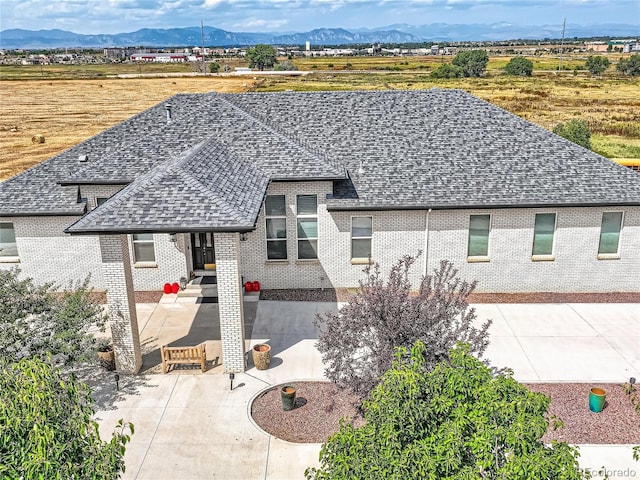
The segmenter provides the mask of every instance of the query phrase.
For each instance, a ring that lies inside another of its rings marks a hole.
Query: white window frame
[[[369,264],[373,256],[373,233],[374,229],[373,224],[373,215],[352,215],[350,222],[350,234],[351,264]],[[371,218],[371,236],[353,236],[353,222],[354,218]],[[370,240],[371,244],[370,251],[370,255],[367,257],[355,257],[353,253],[353,239],[358,240]]]
[[[478,213],[469,214],[468,224],[467,231],[467,262],[471,263],[482,262],[490,262],[491,230],[492,232],[493,215],[490,213],[482,213],[478,212]],[[475,216],[489,216],[489,227],[487,235],[487,250],[486,255],[470,255],[469,249],[471,236],[471,218]]]
[[[267,195],[265,198],[265,242],[266,252],[265,252],[267,261],[272,262],[279,262],[288,261],[288,233],[287,216],[286,214],[287,210],[286,195],[282,194],[282,195],[275,194],[273,195]],[[285,223],[285,238],[274,238],[272,239],[268,238],[268,229],[267,225],[269,219],[283,219]],[[266,207],[266,197],[282,197],[284,200],[284,205],[285,211],[283,215],[268,215]],[[268,243],[275,241],[285,241],[285,255],[286,255],[284,259],[270,259],[268,252]]]
[[[296,260],[303,262],[308,261],[312,262],[317,261],[319,257],[318,250],[319,231],[318,212],[318,194],[297,194],[296,197]],[[317,236],[312,238],[309,237],[305,238],[300,238],[298,235],[298,219],[315,219],[316,223],[316,230]],[[298,198],[302,196],[315,196],[316,200],[316,214],[299,214],[298,209]],[[299,247],[300,241],[308,241],[311,240],[316,240],[316,258],[300,258],[299,253]]]
[[[135,267],[157,267],[156,258],[157,258],[155,250],[155,235],[151,234],[153,239],[149,240],[138,240],[134,237],[140,234],[131,234],[132,249],[134,264]],[[136,250],[135,248],[136,244],[141,244],[143,243],[151,243],[153,247],[153,260],[139,260],[136,256]]]
[[[555,261],[556,237],[558,217],[558,212],[536,212],[534,216],[534,225],[532,243],[532,253],[531,257],[532,261]],[[554,222],[551,254],[533,254],[534,248],[536,235],[535,224],[535,220],[538,215],[549,215],[554,214]]]
[[[602,212],[600,223],[600,231],[598,236],[597,259],[600,260],[619,259],[621,258],[620,253],[625,217],[625,210],[608,210]],[[614,253],[600,253],[600,244],[602,235],[602,231],[604,215],[608,213],[620,213],[621,215],[618,237],[617,251]]]
[[[8,222],[0,221],[0,225],[4,226],[9,225],[9,227],[4,227],[12,230],[16,246],[16,255],[2,255],[2,253],[0,250],[0,263],[19,263],[20,261],[15,226],[14,222]]]

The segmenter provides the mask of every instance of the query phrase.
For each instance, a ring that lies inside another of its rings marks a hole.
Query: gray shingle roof
[[[70,231],[147,230],[187,231],[199,228],[244,229],[254,222],[260,207],[248,200],[262,201],[268,180],[334,180],[334,195],[326,201],[329,209],[469,208],[589,205],[640,205],[640,176],[629,170],[463,91],[433,89],[425,91],[400,91],[220,94],[180,94],[135,116],[25,172],[0,184],[0,216],[15,215],[59,214],[80,215],[85,203],[79,202],[77,184],[132,183],[119,194],[75,224]],[[173,121],[166,121],[165,104],[172,104]],[[172,204],[171,215],[157,210]],[[88,155],[87,163],[77,161],[80,155]],[[244,211],[237,201],[241,197],[247,205]],[[225,170],[212,177],[211,169]]]
[[[254,166],[229,154],[225,147],[213,140],[207,140],[184,154],[151,170],[117,193],[106,202],[83,217],[66,230],[70,233],[139,232],[167,231],[172,232],[201,230],[232,231],[247,231],[253,229],[269,181],[267,176],[258,172]]]

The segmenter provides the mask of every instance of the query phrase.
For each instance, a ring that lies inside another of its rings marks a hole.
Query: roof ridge
[[[284,140],[291,144],[301,147],[306,151],[319,160],[338,170],[346,171],[346,169],[344,165],[331,159],[319,148],[313,147],[310,143],[287,131],[274,125],[263,116],[253,111],[249,111],[239,104],[235,99],[240,96],[237,94],[219,94],[221,99],[232,107],[237,110],[243,115],[252,119],[262,126],[262,127],[282,136]]]

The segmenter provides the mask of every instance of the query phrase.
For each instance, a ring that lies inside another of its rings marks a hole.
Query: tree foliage
[[[256,67],[261,71],[265,70],[265,68],[272,68],[277,62],[277,52],[274,47],[264,44],[259,44],[252,48],[248,48],[246,52],[246,57],[249,59],[250,67]]]
[[[599,75],[603,73],[610,65],[610,61],[606,57],[600,56],[589,56],[585,64],[585,68],[593,75]]]
[[[424,363],[430,346],[417,341],[407,359],[407,349],[400,349],[392,367],[372,393],[371,399],[365,402],[365,424],[357,428],[343,421],[339,429],[320,449],[320,469],[310,468],[304,473],[309,480],[448,479],[561,479],[570,480],[584,478],[577,461],[577,449],[555,441],[548,447],[540,440],[549,427],[547,415],[550,399],[542,394],[532,392],[508,375],[493,376],[491,370],[469,353],[468,345],[460,345],[451,351],[448,361],[439,362],[432,371],[426,372]]]
[[[66,365],[90,358],[95,352],[95,338],[89,333],[91,328],[104,327],[106,316],[102,307],[91,299],[88,287],[88,279],[59,294],[52,292],[53,286],[49,284],[38,286],[30,278],[20,279],[18,269],[0,270],[0,333],[0,350],[7,361],[17,361],[23,358],[36,356],[45,361],[51,354],[55,361]]]
[[[627,59],[620,59],[616,67],[618,71],[622,73],[622,74],[634,76],[640,75],[640,54],[633,54]]]
[[[463,72],[462,68],[456,65],[448,64],[441,64],[438,68],[432,71],[431,76],[434,78],[458,78],[463,76]]]
[[[472,352],[481,355],[488,345],[488,335],[489,321],[479,328],[472,325],[476,319],[475,310],[469,307],[467,300],[477,284],[458,279],[458,272],[449,261],[443,261],[433,274],[423,277],[417,292],[413,292],[409,277],[409,270],[417,258],[406,255],[391,268],[386,285],[382,278],[378,264],[364,268],[366,279],[360,281],[360,292],[352,297],[337,313],[329,312],[316,316],[315,323],[320,329],[318,348],[326,365],[325,374],[329,379],[341,385],[349,387],[362,396],[367,396],[391,365],[396,347],[409,347],[417,340],[421,340],[428,346],[424,362],[425,368],[432,368],[438,362],[447,358],[450,349],[459,341],[469,342]]]
[[[480,77],[485,73],[488,62],[488,55],[486,50],[471,50],[467,51],[459,52],[452,61],[453,65],[461,67],[465,77]]]
[[[213,62],[209,64],[209,69],[211,73],[218,73],[220,69],[220,65],[216,62]]]
[[[98,432],[98,425],[93,419],[93,401],[88,386],[71,378],[65,379],[59,370],[36,358],[20,360],[16,363],[0,362],[0,477],[4,479],[91,480],[111,480],[119,477],[125,469],[124,460],[125,447],[133,430],[133,425],[120,422],[110,441],[102,441]]]
[[[533,71],[533,62],[527,58],[518,56],[511,58],[505,68],[505,72],[510,75],[521,76],[531,76]]]
[[[583,147],[591,150],[590,138],[591,134],[587,122],[579,119],[572,119],[567,122],[556,125],[553,129],[553,133],[554,133]]]

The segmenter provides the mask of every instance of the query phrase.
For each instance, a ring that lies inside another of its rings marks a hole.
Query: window
[[[617,256],[619,252],[619,243],[623,217],[623,212],[604,212],[602,218],[601,232],[598,251],[598,255],[613,255]]]
[[[0,257],[18,257],[17,245],[13,223],[5,222],[7,223],[0,223]]]
[[[486,214],[487,215],[471,215],[470,220],[468,244],[468,257],[488,257],[488,246],[490,226],[490,215]]]
[[[372,255],[372,217],[352,217],[351,234],[351,255],[352,259],[369,259]]]
[[[317,253],[318,224],[317,217],[317,195],[297,195],[297,227],[298,249],[298,259],[305,260],[318,258]]]
[[[142,234],[133,234],[134,261],[135,263],[144,262],[155,262],[154,241],[153,234],[146,233]]]
[[[540,214],[536,214],[535,219],[533,247],[532,256],[551,256],[553,253],[553,246],[556,221],[556,213],[542,213]]]
[[[266,230],[267,252],[267,259],[272,260],[287,260],[287,246],[286,207],[284,195],[267,195],[265,202]]]

